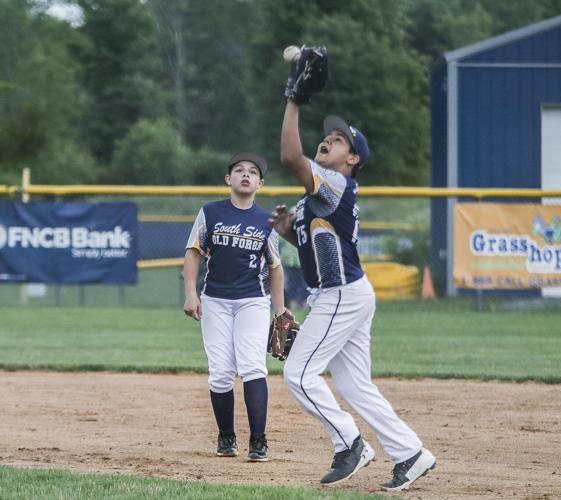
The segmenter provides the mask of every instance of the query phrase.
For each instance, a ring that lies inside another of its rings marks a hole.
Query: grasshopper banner
[[[460,203],[455,205],[454,274],[454,283],[458,288],[506,289],[521,289],[551,287],[561,287],[561,206],[528,204]]]
[[[137,278],[137,206],[132,203],[24,203],[0,202],[0,282],[29,282],[55,284],[88,283],[129,284],[135,283]]]

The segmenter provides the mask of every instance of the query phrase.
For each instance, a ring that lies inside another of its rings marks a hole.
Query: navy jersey
[[[359,227],[357,196],[358,187],[355,180],[340,173],[323,168],[310,160],[314,181],[313,192],[306,195],[297,203],[294,227],[297,236],[299,256],[305,280],[308,286],[314,288],[328,288],[351,283],[361,278],[364,274],[360,264],[357,248],[358,225]]]
[[[203,293],[211,297],[233,299],[268,296],[270,292],[269,283],[269,267],[277,267],[280,263],[277,233],[267,224],[271,214],[255,204],[249,209],[239,209],[232,204],[230,199],[205,204],[200,210],[189,237],[187,247],[196,249],[206,258]]]

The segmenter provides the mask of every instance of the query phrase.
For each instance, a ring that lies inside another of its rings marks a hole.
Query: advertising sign
[[[53,284],[87,283],[130,284],[137,283],[137,206],[132,203],[69,203],[63,202],[49,203],[36,202],[26,203],[0,202],[0,282],[23,282]]]
[[[561,206],[528,204],[460,203],[455,205],[454,270],[454,284],[460,288],[501,289],[523,289],[561,286]]]

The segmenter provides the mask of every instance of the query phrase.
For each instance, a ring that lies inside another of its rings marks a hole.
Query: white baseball
[[[294,45],[290,45],[285,48],[283,52],[283,58],[285,62],[290,63],[296,62],[299,58],[301,53],[300,48]]]

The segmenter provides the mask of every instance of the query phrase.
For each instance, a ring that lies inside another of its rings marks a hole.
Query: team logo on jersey
[[[242,231],[242,224],[228,226],[218,221],[214,226],[212,241],[214,245],[227,246],[254,251],[258,251],[262,249],[266,235],[264,231],[259,229],[254,226],[246,226]]]

